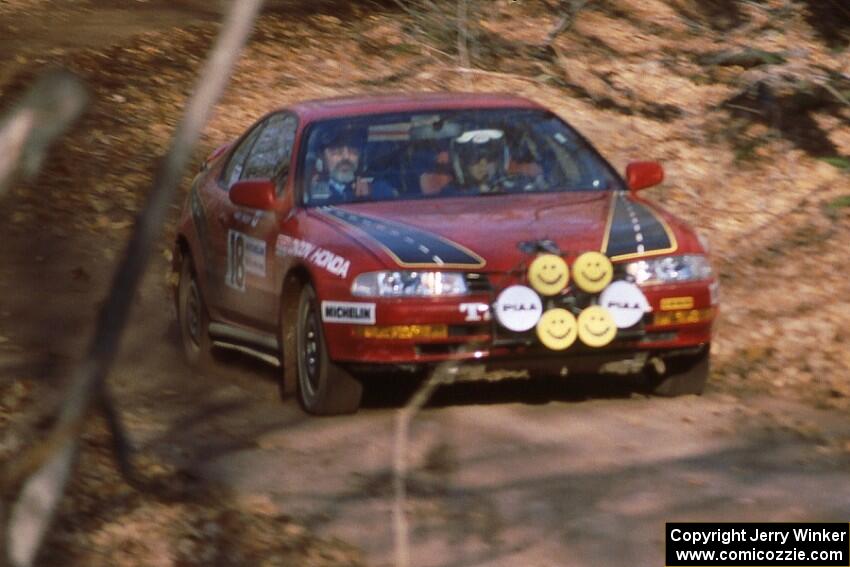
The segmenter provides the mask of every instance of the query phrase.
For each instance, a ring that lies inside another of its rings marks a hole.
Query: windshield
[[[578,134],[552,113],[541,110],[496,109],[399,113],[320,121],[310,127],[301,166],[304,204],[313,206],[348,202],[438,198],[459,196],[623,189],[622,183],[609,165]]]

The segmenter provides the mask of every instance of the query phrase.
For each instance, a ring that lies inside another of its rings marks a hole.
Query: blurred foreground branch
[[[394,494],[393,511],[393,526],[396,567],[410,567],[410,553],[409,530],[405,510],[406,497],[407,453],[410,425],[417,412],[429,401],[434,392],[439,386],[455,383],[455,374],[460,364],[456,361],[448,361],[438,365],[432,372],[428,378],[417,390],[405,406],[396,414],[396,424],[393,455],[393,490]]]
[[[458,29],[457,46],[460,68],[465,69],[470,67],[468,30],[467,21],[468,6],[466,0],[458,0],[457,7],[457,25]],[[471,83],[468,74],[464,72],[463,76],[466,90],[471,90]]]
[[[30,179],[39,169],[52,142],[60,136],[80,117],[86,106],[89,98],[86,88],[77,76],[66,70],[55,70],[42,75],[18,103],[0,122],[0,197],[4,194],[18,172]]]
[[[248,37],[263,0],[241,0],[233,2],[221,32],[206,63],[167,153],[157,169],[152,189],[138,218],[98,319],[96,329],[85,358],[75,370],[70,389],[64,400],[57,424],[43,443],[35,446],[22,456],[21,461],[31,463],[30,470],[18,470],[14,476],[8,472],[4,480],[3,496],[7,494],[8,488],[23,485],[20,493],[12,504],[8,514],[8,525],[3,535],[6,561],[15,567],[32,565],[72,472],[79,445],[78,435],[92,409],[103,404],[103,384],[117,352],[122,333],[128,319],[131,303],[146,267],[157,236],[160,231],[182,174],[214,104],[223,91],[241,49]]]

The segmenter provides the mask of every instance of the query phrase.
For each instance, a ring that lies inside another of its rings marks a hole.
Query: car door
[[[223,246],[224,251],[222,309],[226,317],[233,322],[271,330],[277,325],[279,284],[274,261],[275,246],[279,225],[275,211],[264,211],[235,205],[228,198],[221,208],[227,229]],[[279,195],[286,183],[298,119],[290,113],[282,112],[271,115],[264,121],[262,130],[249,151],[237,180],[260,179],[274,181]],[[235,174],[230,178],[231,184],[235,181]]]
[[[206,229],[205,240],[209,243],[204,246],[207,288],[208,292],[207,302],[215,319],[219,319],[225,293],[224,265],[226,267],[227,249],[227,238],[229,227],[229,198],[227,190],[233,182],[239,179],[243,171],[248,154],[265,126],[265,121],[257,124],[235,143],[230,155],[217,170],[211,171],[204,182],[203,188]]]

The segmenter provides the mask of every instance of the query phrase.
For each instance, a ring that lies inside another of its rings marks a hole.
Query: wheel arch
[[[180,254],[173,257],[173,269],[178,272],[182,267],[182,261],[185,256],[192,256],[191,247],[186,236],[181,233],[176,236],[175,245],[176,250]]]
[[[175,240],[174,251],[172,255],[172,273],[176,279],[172,280],[172,289],[175,308],[179,310],[178,299],[178,295],[179,277],[186,257],[192,258],[191,247],[186,237],[182,234],[178,234]],[[194,268],[194,261],[192,265]]]
[[[307,285],[314,285],[312,276],[307,268],[302,265],[294,265],[285,275],[282,283],[279,322],[278,326],[280,334],[282,379],[282,395],[290,395],[295,393],[297,385],[296,333],[296,327],[293,323],[297,320],[298,307],[301,291]]]

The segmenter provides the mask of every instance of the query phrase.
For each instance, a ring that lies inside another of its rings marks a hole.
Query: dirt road
[[[528,396],[520,384],[504,388],[482,388],[459,404],[425,410],[416,424],[410,449],[414,465],[407,508],[411,528],[413,565],[430,566],[466,565],[624,565],[657,565],[663,563],[663,530],[665,521],[771,521],[843,519],[849,504],[845,469],[790,432],[777,431],[775,421],[745,411],[737,401],[716,396],[677,400],[592,399],[580,402],[558,400],[529,403],[515,401]],[[204,475],[243,490],[267,493],[279,506],[325,536],[340,537],[363,548],[374,565],[392,564],[390,461],[393,423],[391,410],[368,410],[353,418],[292,423],[255,436],[257,447],[241,448],[213,456],[199,466]]]
[[[745,332],[758,339],[774,314],[804,319],[825,293],[839,296],[841,287],[801,288],[779,268],[799,264],[795,258],[766,262],[754,237],[740,250],[736,241],[751,230],[703,210],[702,224],[716,228],[719,252],[756,268],[726,267],[724,305],[736,319],[719,333],[724,374],[715,376],[707,395],[670,400],[643,397],[614,379],[566,380],[538,385],[521,380],[448,386],[414,419],[409,446],[408,516],[414,565],[662,565],[664,522],[677,520],[846,521],[850,494],[846,487],[850,426],[845,413],[743,387],[753,368],[767,381],[780,363],[770,357],[785,351],[743,342]],[[363,410],[355,416],[327,419],[307,418],[293,400],[279,401],[274,370],[239,357],[231,357],[220,374],[198,376],[181,361],[165,278],[168,262],[164,255],[155,258],[136,304],[110,384],[137,448],[250,498],[259,498],[323,536],[342,539],[361,548],[372,565],[392,563],[392,448],[395,416],[410,390],[373,383]],[[124,52],[84,53],[75,63],[104,65],[89,72],[98,103],[65,155],[59,157],[37,183],[23,186],[6,199],[0,251],[0,373],[8,381],[25,379],[42,384],[32,414],[44,416],[61,395],[64,377],[84,346],[154,160],[166,143],[199,57],[215,28],[151,37]],[[204,150],[239,131],[263,109],[291,100],[359,88],[390,77],[410,78],[406,51],[358,63],[344,79],[332,79],[351,52],[366,48],[355,42],[331,55],[321,50],[340,22],[325,15],[297,29],[286,20],[264,24],[204,140]],[[158,3],[124,9],[111,2],[88,2],[85,7],[123,25],[86,27],[87,13],[65,8],[72,31],[58,45],[63,49],[110,45],[142,31],[155,31],[179,22],[203,24],[215,15],[198,9],[156,10]],[[547,86],[526,94],[567,106],[584,132],[607,143],[615,161],[662,137],[660,122],[588,111],[587,103],[563,99]],[[5,21],[16,29],[0,46],[20,48],[21,58],[0,69],[0,77],[9,78],[29,64],[41,48],[56,44],[38,18],[16,15]],[[705,177],[699,167],[722,167],[701,160],[700,139],[657,151],[693,160],[672,172],[681,179]],[[833,273],[819,255],[828,238],[795,240],[795,250],[824,264],[817,269]],[[755,279],[783,287],[780,302],[750,296]],[[749,192],[728,190],[717,201],[741,209],[749,202]],[[834,380],[839,355],[810,370]],[[434,79],[434,67],[412,78],[406,89]],[[693,193],[673,192],[672,205],[684,207]],[[762,174],[736,171],[741,187]],[[831,309],[835,328],[843,328],[840,309]],[[840,353],[830,334],[820,344]],[[51,3],[31,0],[35,15]],[[798,224],[772,224],[797,235]],[[3,435],[3,448],[25,442]],[[837,174],[827,168],[824,178],[838,186]],[[794,207],[789,196],[773,201]],[[688,115],[676,128],[692,127]],[[637,137],[605,135],[638,131]],[[495,84],[502,89],[529,82]],[[813,334],[800,330],[800,344]],[[821,389],[835,387],[810,378]],[[811,229],[809,216],[798,225]]]

